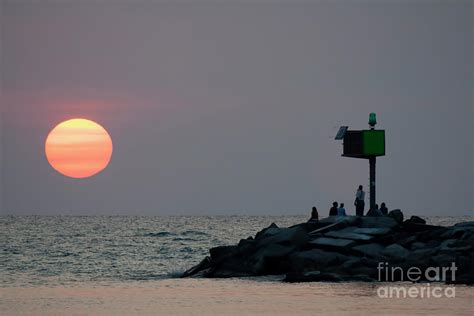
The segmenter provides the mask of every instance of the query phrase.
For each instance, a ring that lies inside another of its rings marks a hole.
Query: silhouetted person
[[[381,203],[380,212],[384,215],[388,215],[388,207],[387,209],[386,205],[385,202]]]
[[[344,203],[341,203],[339,208],[337,210],[337,216],[347,216],[346,213],[346,211],[344,207]]]
[[[312,208],[311,217],[308,222],[317,222],[319,219],[319,215],[316,207],[314,205]]]
[[[370,209],[367,213],[366,216],[375,217],[380,217],[384,216],[380,210],[379,209],[378,204],[375,204],[375,205],[374,209]]]
[[[356,193],[355,205],[356,207],[356,216],[363,216],[364,212],[365,202],[365,193],[363,190],[363,186],[361,185],[360,184]]]
[[[329,216],[337,216],[338,212],[338,204],[337,202],[333,202],[333,206],[331,207],[329,212]]]

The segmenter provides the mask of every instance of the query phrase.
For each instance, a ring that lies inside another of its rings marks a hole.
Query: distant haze
[[[0,195],[2,214],[272,214],[309,213],[313,204],[326,216],[332,201],[345,202],[349,213],[354,214],[352,203],[357,185],[368,186],[368,161],[341,157],[342,143],[333,139],[339,126],[346,125],[353,129],[368,129],[368,112],[376,112],[380,129],[386,129],[387,156],[377,159],[377,202],[418,215],[472,215],[474,200],[473,135],[473,10],[471,1],[166,1],[21,1],[1,1],[1,130],[0,163],[2,167]],[[52,169],[45,158],[44,143],[48,133],[58,122],[77,117],[95,120],[108,130],[114,142],[114,152],[110,166],[97,176],[80,180],[64,177]]]

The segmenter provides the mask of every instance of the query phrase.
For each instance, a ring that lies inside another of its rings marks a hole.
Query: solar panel
[[[335,139],[338,140],[340,140],[344,138],[346,131],[347,133],[348,127],[349,126],[341,126],[337,134],[336,135]]]

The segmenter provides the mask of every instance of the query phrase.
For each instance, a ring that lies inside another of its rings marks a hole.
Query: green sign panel
[[[385,155],[385,130],[363,130],[362,133],[363,152],[363,156],[381,156]]]

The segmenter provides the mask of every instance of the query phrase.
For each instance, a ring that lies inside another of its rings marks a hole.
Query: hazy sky
[[[263,214],[308,213],[314,204],[325,216],[332,201],[346,202],[348,213],[355,213],[352,204],[357,184],[368,186],[368,161],[341,157],[342,144],[333,138],[340,124],[356,129],[367,128],[368,112],[376,111],[380,128],[386,129],[387,155],[377,160],[378,202],[386,201],[388,207],[422,215],[472,215],[474,200],[472,15],[472,1],[251,1],[32,1],[2,1],[0,21],[1,31],[2,145],[2,212],[10,214]],[[87,118],[99,122],[109,131],[114,142],[114,155],[108,168],[97,176],[81,180],[66,178],[53,170],[45,159],[44,142],[49,131],[60,121],[77,117]]]

